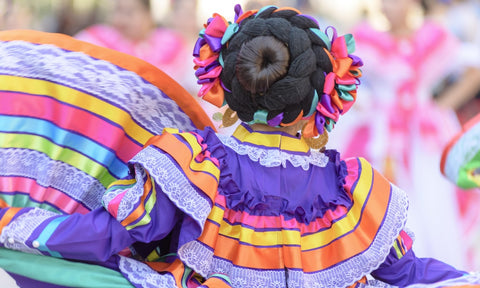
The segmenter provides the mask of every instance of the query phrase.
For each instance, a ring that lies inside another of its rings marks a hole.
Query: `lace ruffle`
[[[53,212],[38,208],[34,208],[29,211],[21,215],[10,223],[4,228],[0,236],[0,241],[6,248],[10,249],[24,252],[32,254],[43,255],[38,249],[29,248],[31,247],[25,243],[37,227],[46,220],[59,214]]]
[[[256,162],[265,167],[276,167],[281,166],[286,167],[286,163],[289,162],[292,166],[301,168],[306,171],[310,168],[310,165],[321,167],[325,167],[328,162],[328,157],[323,153],[318,151],[312,150],[309,155],[298,155],[286,152],[276,148],[270,149],[264,148],[260,148],[257,146],[252,146],[239,143],[235,138],[222,135],[218,135],[219,139],[223,142],[224,145],[230,148],[240,155],[247,155],[251,160]]]
[[[50,45],[39,45],[21,41],[11,41],[9,42],[0,42],[0,53],[2,61],[0,68],[0,74],[11,75],[37,79],[41,75],[42,79],[62,84],[96,96],[121,108],[131,114],[134,120],[140,123],[153,134],[160,134],[165,127],[176,127],[180,129],[189,130],[196,129],[187,115],[180,109],[176,103],[155,86],[148,82],[132,71],[125,70],[109,62],[93,58],[83,53],[69,51]]]
[[[197,241],[189,242],[181,247],[178,254],[184,263],[200,274],[205,277],[218,273],[228,275],[232,281],[232,286],[237,288],[284,287],[287,281],[289,287],[302,288],[306,287],[321,288],[347,287],[378,268],[385,260],[395,239],[403,228],[406,220],[408,203],[406,195],[402,190],[392,185],[391,204],[387,210],[384,222],[370,246],[362,253],[344,261],[328,269],[313,273],[307,273],[297,270],[260,270],[236,266],[232,263],[215,256],[213,250]],[[286,272],[288,272],[288,279],[286,279]]]
[[[45,187],[52,187],[61,191],[69,196],[85,205],[88,209],[93,210],[101,206],[101,198],[106,188],[95,178],[90,175],[71,166],[64,162],[53,160],[43,153],[34,150],[14,148],[0,149],[0,175],[7,176],[19,176],[34,179],[41,185]]]
[[[119,268],[122,273],[135,287],[150,288],[168,288],[177,287],[175,280],[171,274],[160,274],[151,268],[147,265],[139,261],[126,257],[120,256],[119,264]]]

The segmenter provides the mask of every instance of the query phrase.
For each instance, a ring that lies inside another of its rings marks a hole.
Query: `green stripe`
[[[466,163],[460,167],[457,181],[457,185],[462,188],[466,189],[477,188],[478,184],[472,179],[470,173],[480,167],[480,152],[479,152],[475,154],[475,156],[467,163]]]
[[[39,203],[31,200],[28,195],[22,194],[17,194],[13,195],[5,194],[1,193],[3,194],[0,194],[0,199],[4,200],[7,204],[8,205],[12,207],[36,207],[40,208],[59,214],[63,214],[61,211],[47,203]]]
[[[78,262],[72,262],[62,259],[46,256],[29,254],[11,250],[0,248],[0,267],[6,271],[13,273],[32,279],[55,285],[70,287],[95,288],[113,287],[120,288],[130,288],[134,287],[128,280],[123,277],[121,273],[101,266],[94,265]]]
[[[398,241],[397,240],[395,241],[393,246],[396,252],[398,260],[399,258],[400,260],[403,256],[402,252],[401,251],[401,250],[398,245]]]
[[[41,152],[45,154],[52,159],[66,163],[88,174],[97,179],[106,187],[117,179],[109,173],[107,169],[85,156],[73,150],[59,146],[44,138],[36,135],[0,133],[0,148],[20,148],[34,150]]]
[[[151,219],[150,214],[156,202],[156,196],[155,183],[153,179],[153,178],[148,177],[147,182],[149,178],[152,182],[152,186],[151,195],[148,200],[145,204],[145,210],[146,212],[144,216],[140,221],[135,224],[127,226],[126,229],[129,230],[134,228],[138,226],[146,225],[146,224],[150,223]]]

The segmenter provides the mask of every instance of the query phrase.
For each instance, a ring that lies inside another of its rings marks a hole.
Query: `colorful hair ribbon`
[[[215,13],[207,22],[204,26],[204,29],[200,32],[199,37],[195,45],[193,53],[195,68],[195,74],[197,78],[197,83],[202,86],[198,93],[198,96],[216,106],[221,107],[225,105],[224,86],[220,79],[220,75],[223,69],[223,60],[221,56],[221,50],[232,36],[238,31],[238,24],[229,22],[221,15]],[[235,20],[238,21],[243,13],[240,5],[235,5]]]

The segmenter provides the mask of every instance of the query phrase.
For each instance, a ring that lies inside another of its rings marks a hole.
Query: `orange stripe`
[[[464,134],[478,123],[480,122],[480,114],[478,114],[478,115],[468,121],[463,125],[462,130],[455,135],[448,143],[444,149],[442,154],[441,161],[440,165],[441,173],[445,175],[445,166],[448,154],[449,153],[451,149]]]
[[[148,144],[153,145],[161,149],[175,159],[175,160],[182,169],[184,173],[192,183],[205,193],[207,194],[209,198],[213,201],[217,191],[218,184],[216,178],[209,174],[199,171],[192,171],[190,168],[190,164],[193,160],[192,153],[185,143],[179,140],[174,135],[167,133],[155,137],[147,142]]]
[[[200,241],[204,244],[212,248],[215,247],[219,233],[219,226],[216,225],[207,220],[205,223],[202,234],[201,235],[198,239],[198,241]]]
[[[270,248],[262,247],[256,247],[248,245],[242,245],[236,240],[218,234],[219,227],[207,221],[205,227],[203,234],[199,240],[211,247],[215,248],[215,255],[222,258],[232,261],[235,265],[259,269],[283,269],[284,265],[290,268],[302,268],[306,272],[313,272],[325,269],[346,259],[348,259],[366,250],[370,245],[377,233],[382,222],[388,205],[390,193],[390,184],[378,172],[374,171],[373,188],[365,208],[368,214],[364,213],[358,227],[353,232],[338,239],[327,246],[314,250],[301,252],[300,247],[292,246],[274,247]],[[218,240],[219,245],[215,245]]]
[[[166,271],[170,273],[175,279],[177,287],[183,287],[182,284],[182,279],[185,269],[185,268],[182,262],[178,259],[175,260],[175,261],[170,264],[171,263],[157,262],[145,262],[146,264],[154,270],[160,272],[164,272]]]
[[[5,208],[9,206],[4,200],[0,199],[0,208]]]
[[[208,279],[202,284],[202,285],[206,286],[210,288],[230,288],[233,286],[231,286],[224,281],[220,279],[213,277]]]
[[[304,259],[308,262],[303,264],[304,269],[311,272],[324,269],[356,255],[366,250],[371,244],[377,233],[384,218],[388,205],[390,193],[390,183],[385,179],[376,171],[374,171],[374,177],[370,197],[364,211],[368,211],[368,213],[363,213],[361,221],[355,231],[333,242],[329,245],[319,249],[306,252],[303,252]]]
[[[150,192],[152,190],[152,186],[149,174],[147,172],[147,181],[145,181],[144,188],[144,192],[140,200],[140,205],[125,219],[121,222],[122,225],[126,227],[139,218],[145,211],[145,205],[144,201],[146,197]]]
[[[20,209],[23,209],[20,207],[12,207],[8,209],[0,220],[0,233],[3,228],[9,224],[12,219],[17,213]]]
[[[52,44],[60,48],[71,51],[82,52],[94,58],[105,60],[124,69],[134,72],[150,83],[156,86],[177,103],[177,104],[191,119],[197,128],[202,129],[207,126],[209,126],[215,129],[213,124],[196,99],[195,99],[179,84],[169,76],[153,65],[133,56],[120,52],[75,39],[67,35],[30,30],[9,30],[0,32],[0,41],[8,41],[21,40],[39,44]]]

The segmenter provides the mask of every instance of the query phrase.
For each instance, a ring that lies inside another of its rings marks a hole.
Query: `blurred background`
[[[66,34],[86,41],[134,55],[159,67],[176,80],[194,96],[199,88],[194,77],[191,51],[205,20],[215,12],[219,13],[230,20],[234,17],[233,5],[241,3],[244,10],[256,9],[268,5],[295,7],[304,13],[316,17],[322,30],[331,25],[336,27],[339,34],[354,33],[359,50],[365,50],[365,59],[372,58],[366,64],[359,94],[358,114],[349,123],[348,118],[334,131],[331,143],[342,150],[347,134],[351,136],[354,129],[364,136],[364,127],[357,128],[362,107],[369,107],[389,99],[388,107],[403,107],[406,116],[417,112],[394,99],[401,87],[395,86],[403,81],[412,89],[410,97],[422,105],[425,101],[451,110],[460,125],[480,112],[480,0],[286,0],[280,1],[214,0],[0,0],[0,30],[19,29],[29,29]],[[467,270],[480,270],[480,197],[478,191],[462,191],[451,189],[442,200],[442,196],[416,201],[423,213],[430,213],[428,207],[443,201],[449,205],[455,215],[452,229],[455,239],[450,239],[438,245],[438,251],[426,251],[427,256],[433,256]],[[377,167],[394,182],[409,192],[413,198],[429,189],[413,183],[428,177],[428,173],[439,173],[438,161],[429,163],[428,169],[421,165],[421,179],[410,179],[411,173],[402,180],[399,173],[393,176],[390,165],[393,156],[389,155]],[[411,153],[411,141],[416,136],[420,141],[431,136],[413,134],[394,127],[392,133],[407,140],[396,152]],[[219,110],[202,101],[206,111],[218,126]],[[436,218],[439,226],[446,225],[435,213],[442,213],[442,208],[432,209],[432,219],[428,220],[428,227]],[[425,38],[424,46],[421,38],[435,33],[448,35],[442,41]],[[427,20],[439,27],[435,29],[424,25]],[[438,234],[432,233],[432,239],[443,238]],[[355,145],[362,141],[360,136],[354,139]],[[367,109],[368,122],[370,123],[371,110]],[[430,51],[437,53],[427,61]],[[408,170],[414,171],[414,164],[409,164]],[[385,58],[380,58],[376,51],[382,52]],[[424,229],[411,224],[421,233]],[[454,246],[447,243],[451,240],[458,243]],[[408,78],[402,79],[403,68]],[[448,58],[448,66],[440,62]],[[380,51],[389,47],[393,47],[391,51]],[[419,55],[427,55],[416,60],[412,60]],[[414,123],[409,118],[402,123]],[[389,145],[391,137],[382,144]],[[437,121],[432,115],[431,124]],[[458,254],[458,247],[465,249]],[[0,272],[0,284],[4,281]],[[366,35],[365,31],[371,31],[371,35]],[[385,62],[391,62],[391,66],[386,66]],[[451,37],[453,42],[444,40]],[[437,159],[440,152],[435,150]],[[391,46],[383,44],[396,43]]]

